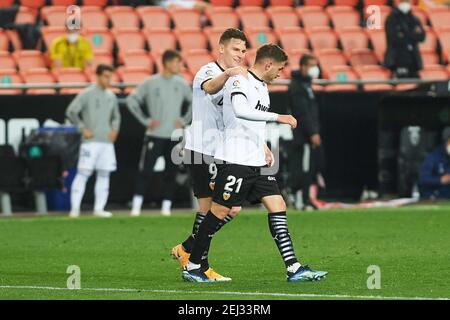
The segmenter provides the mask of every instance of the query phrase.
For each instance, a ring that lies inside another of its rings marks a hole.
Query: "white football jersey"
[[[223,89],[213,95],[207,94],[202,87],[205,82],[218,76],[224,71],[217,62],[210,62],[201,68],[197,73],[193,82],[192,120],[192,124],[186,132],[186,143],[185,148],[193,151],[207,155],[214,156],[217,143],[222,139],[221,134],[224,128],[222,115],[223,97]]]
[[[243,94],[247,99],[248,103],[244,107],[266,112],[270,109],[270,99],[267,84],[265,83],[250,71],[247,78],[241,75],[229,78],[224,87],[224,94],[223,117],[225,129],[222,141],[217,147],[216,151],[215,158],[223,160],[229,163],[251,166],[266,166],[264,145],[266,144],[266,121],[253,121],[237,118],[232,105],[232,99],[234,95]]]

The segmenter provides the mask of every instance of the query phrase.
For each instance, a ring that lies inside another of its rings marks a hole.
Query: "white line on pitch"
[[[249,295],[260,296],[287,297],[310,298],[335,298],[366,299],[382,299],[386,300],[390,299],[397,300],[450,300],[450,298],[411,297],[381,296],[348,295],[332,294],[301,294],[279,293],[251,292],[237,292],[217,291],[213,291],[169,290],[134,289],[132,288],[81,288],[80,291],[92,291],[115,292],[136,292],[159,293],[168,293],[191,294],[207,294],[230,295],[236,295],[245,296]],[[2,285],[0,289],[24,289],[47,290],[77,291],[76,290],[62,287],[36,286],[22,286]]]

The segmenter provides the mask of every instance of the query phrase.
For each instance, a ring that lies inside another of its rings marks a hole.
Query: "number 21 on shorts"
[[[236,177],[231,175],[230,174],[227,178],[227,181],[229,182],[226,183],[224,188],[225,192],[223,193],[223,197],[225,201],[229,199],[231,195],[232,192],[239,193],[240,190],[242,185],[243,179],[243,178],[236,179]],[[235,187],[234,189],[235,185],[237,185],[236,188]]]

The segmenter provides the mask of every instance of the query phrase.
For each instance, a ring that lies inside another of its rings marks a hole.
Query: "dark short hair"
[[[114,69],[111,65],[103,64],[99,64],[96,68],[96,75],[100,76],[101,75],[102,75],[104,71],[108,71],[113,72],[114,70]]]
[[[219,40],[220,45],[221,44],[225,44],[232,39],[238,39],[244,41],[246,45],[247,48],[248,46],[248,40],[244,32],[238,29],[232,28],[227,28],[222,34]]]
[[[182,60],[181,54],[178,51],[174,50],[165,50],[162,56],[162,61],[163,65],[167,65],[165,64],[170,61],[175,59],[179,59]]]
[[[310,60],[317,60],[317,58],[313,55],[308,53],[304,53],[300,58],[299,62],[300,66],[304,66],[307,65]]]
[[[287,55],[278,45],[272,44],[265,44],[258,49],[256,53],[255,63],[267,58],[272,59],[278,62],[283,62],[288,60],[288,56]]]

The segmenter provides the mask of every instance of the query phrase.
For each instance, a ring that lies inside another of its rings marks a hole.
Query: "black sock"
[[[285,263],[286,267],[288,267],[298,261],[295,255],[293,245],[288,229],[286,212],[279,212],[277,213],[269,214],[268,217],[269,228],[273,238]]]
[[[195,218],[193,226],[192,233],[182,244],[182,245],[184,249],[187,253],[191,253],[195,240],[195,235],[197,234],[199,227],[201,223],[204,219],[205,218],[205,214],[198,212],[197,211]]]
[[[208,255],[210,246],[210,243],[209,243],[207,248],[203,254],[201,262],[201,267],[202,271],[206,271],[209,267]],[[227,215],[221,222],[218,227],[215,233],[219,231],[222,227],[233,219],[234,218],[229,215]]]
[[[200,225],[198,232],[195,238],[195,243],[189,260],[193,263],[197,264],[201,264],[202,257],[209,247],[213,236],[217,232],[218,228],[222,221],[222,220],[218,218],[210,211],[209,211]]]

